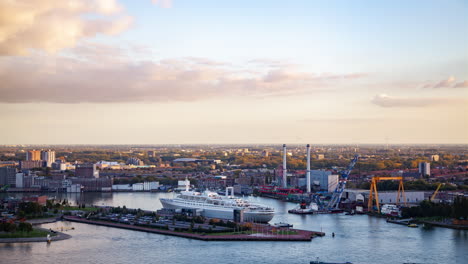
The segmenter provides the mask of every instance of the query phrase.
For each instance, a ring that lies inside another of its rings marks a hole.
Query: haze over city
[[[51,0],[47,1],[1,1],[0,7],[0,119],[3,125],[0,131],[0,144],[141,144],[230,143],[345,143],[349,144],[364,143],[468,143],[468,5],[466,1],[246,1],[120,0],[72,1]]]

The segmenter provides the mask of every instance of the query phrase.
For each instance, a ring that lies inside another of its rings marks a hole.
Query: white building
[[[406,202],[416,204],[424,200],[425,198],[425,192],[423,191],[405,191]],[[378,192],[379,197],[379,201],[381,204],[385,204],[390,203],[390,204],[398,202],[397,201],[397,191],[392,191],[390,192]],[[402,204],[405,202],[402,197],[401,199],[400,197],[399,203]]]
[[[159,182],[144,182],[143,185],[143,189],[144,191],[148,191],[157,190],[159,187]]]
[[[190,182],[187,178],[187,180],[180,181],[179,179],[178,184],[177,190],[181,190],[179,191],[185,190],[186,186],[186,185],[190,186]]]
[[[55,151],[49,150],[47,151],[43,151],[41,154],[41,159],[46,162],[46,166],[49,167],[53,166],[52,165],[52,163],[54,163],[56,159],[55,158]]]
[[[310,171],[311,177],[311,182],[313,186],[319,186],[319,189],[323,191],[332,192],[334,191],[338,183],[339,177],[339,175],[333,175],[332,176],[331,171],[319,170],[312,170]]]
[[[112,190],[115,191],[131,191],[133,190],[132,185],[128,184],[118,184],[116,185],[112,185]]]
[[[345,189],[343,196],[344,199],[353,202],[359,201],[364,203],[364,198],[365,196],[366,202],[369,197],[369,190],[359,189]],[[378,191],[379,203],[382,204],[395,204],[397,201],[398,191]],[[429,196],[424,194],[427,192],[421,191],[405,191],[406,203],[415,204],[419,203]],[[400,197],[399,204],[404,204],[403,197]]]
[[[16,173],[16,188],[24,188],[24,173]]]
[[[423,176],[430,176],[430,163],[428,162],[420,162],[418,166],[419,170],[419,173]]]
[[[132,185],[132,191],[143,191],[144,189],[144,183],[136,183]]]

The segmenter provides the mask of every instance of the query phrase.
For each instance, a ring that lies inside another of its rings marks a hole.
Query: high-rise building
[[[50,167],[53,165],[51,164],[55,162],[55,151],[49,150],[48,151],[44,151],[41,153],[41,157],[44,162],[46,163],[46,167]]]
[[[78,178],[99,178],[99,172],[96,168],[96,165],[91,163],[88,163],[84,164],[77,164],[75,170],[75,176]]]
[[[16,172],[17,172],[16,168],[6,167],[0,167],[0,185],[8,185],[12,186],[16,185]]]
[[[41,160],[41,151],[39,150],[31,150],[26,152],[26,160],[29,161],[37,161]]]
[[[155,158],[156,156],[156,151],[152,150],[151,150],[147,152],[149,158]]]
[[[418,166],[420,175],[423,176],[430,176],[430,163],[428,162],[420,162]]]
[[[140,166],[144,165],[143,161],[140,160],[140,159],[133,157],[132,157],[130,158],[126,161],[127,166],[128,165],[133,165]]]

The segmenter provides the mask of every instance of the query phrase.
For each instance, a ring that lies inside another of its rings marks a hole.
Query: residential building
[[[418,166],[418,171],[421,175],[421,176],[425,177],[423,176],[430,176],[430,163],[428,162],[420,162]]]
[[[26,160],[29,161],[40,161],[41,159],[41,151],[39,150],[31,150],[26,152]]]
[[[54,163],[56,159],[55,156],[55,151],[49,150],[47,151],[43,151],[41,154],[41,158],[45,163],[46,167],[51,167],[52,165],[52,163]]]
[[[23,170],[31,169],[36,168],[40,168],[44,166],[44,161],[40,160],[28,160],[24,161],[20,161],[20,169]]]

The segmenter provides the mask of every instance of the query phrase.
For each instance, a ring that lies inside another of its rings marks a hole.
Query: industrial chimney
[[[287,186],[287,170],[286,165],[287,155],[286,148],[286,144],[283,144],[283,187],[286,188]]]
[[[307,189],[307,193],[310,193],[311,191],[311,180],[310,159],[310,144],[307,144],[307,168],[306,179]]]

